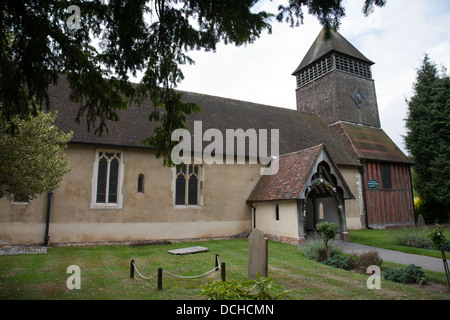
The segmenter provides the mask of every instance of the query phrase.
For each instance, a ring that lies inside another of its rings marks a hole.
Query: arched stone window
[[[188,165],[183,165],[176,168],[175,175],[175,205],[182,206],[190,206],[201,205],[201,192],[202,188],[201,173],[202,167],[199,165],[195,165],[192,164]]]
[[[122,206],[123,194],[122,196],[123,173],[124,170],[122,153],[118,151],[111,151],[96,151],[96,158],[94,164],[94,170],[92,184],[92,193],[91,208],[101,208],[120,209]]]

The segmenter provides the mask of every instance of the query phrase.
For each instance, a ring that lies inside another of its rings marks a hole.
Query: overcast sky
[[[405,134],[404,122],[407,112],[407,106],[405,99],[411,97],[417,69],[423,60],[424,54],[428,53],[433,62],[450,68],[450,0],[388,0],[385,7],[375,9],[371,16],[365,18],[362,12],[363,0],[348,0],[344,2],[346,14],[338,31],[369,59],[375,62],[372,71],[376,89],[382,127],[400,148],[406,153],[402,136]],[[195,65],[182,67],[185,79],[177,89],[248,101],[291,109],[296,109],[295,95],[296,81],[292,73],[297,67],[322,28],[316,18],[306,15],[304,25],[291,29],[288,24],[273,22],[273,31],[270,35],[265,33],[253,44],[240,47],[219,45],[216,52],[193,52],[189,55],[196,61]],[[277,2],[266,0],[261,5],[263,10],[276,12]]]

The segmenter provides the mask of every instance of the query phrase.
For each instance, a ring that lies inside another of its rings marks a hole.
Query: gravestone
[[[423,216],[421,215],[419,215],[417,222],[417,227],[422,228],[425,226],[425,222]]]
[[[261,229],[257,228],[256,227],[248,237],[248,279],[256,279],[259,272],[262,277],[267,277],[268,273],[268,240]]]

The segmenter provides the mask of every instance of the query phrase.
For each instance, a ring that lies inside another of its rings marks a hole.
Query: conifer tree
[[[187,55],[190,50],[215,50],[217,43],[240,45],[254,42],[264,31],[271,31],[271,19],[276,14],[257,10],[260,0],[89,0],[2,0],[0,4],[0,94],[0,100],[3,104],[3,117],[8,121],[17,115],[24,118],[29,112],[30,103],[34,114],[45,105],[49,105],[48,86],[57,83],[60,74],[66,75],[71,88],[70,99],[80,104],[77,121],[84,120],[88,128],[100,135],[106,131],[108,121],[119,121],[117,111],[125,109],[132,104],[141,103],[143,99],[150,98],[155,110],[148,119],[157,123],[154,134],[144,142],[153,147],[159,156],[165,157],[165,164],[172,164],[170,155],[175,143],[170,140],[174,129],[185,128],[185,115],[201,110],[197,105],[182,102],[181,95],[174,90],[183,77],[180,66],[194,61]],[[318,18],[327,30],[338,27],[345,13],[341,0],[285,0],[286,5],[280,5],[276,19],[298,24],[303,22],[304,9]],[[386,0],[364,0],[363,10],[366,15],[376,6],[382,7]],[[130,83],[129,77],[143,71],[144,75],[138,87]]]
[[[406,122],[407,134],[405,138],[406,146],[413,158],[415,175],[415,188],[424,202],[421,214],[427,222],[432,223],[436,219],[441,222],[446,220],[450,211],[450,82],[450,78],[445,69],[440,73],[436,66],[426,55],[421,66],[417,72],[417,77],[413,87],[414,93],[407,103],[409,108]]]

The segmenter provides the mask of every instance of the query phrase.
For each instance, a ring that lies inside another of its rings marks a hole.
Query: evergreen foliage
[[[321,222],[316,225],[316,230],[322,233],[325,247],[327,256],[327,258],[330,258],[331,256],[330,250],[328,246],[328,241],[333,240],[336,235],[336,233],[339,227],[336,223],[325,222]]]
[[[66,173],[70,171],[69,161],[62,152],[72,137],[72,132],[66,134],[59,131],[57,127],[52,125],[58,113],[51,114],[39,111],[36,116],[32,116],[27,119],[21,119],[16,115],[10,123],[0,122],[0,198],[4,196],[13,196],[15,201],[27,201],[39,195],[56,189]],[[16,126],[15,132],[11,133],[11,126]],[[2,115],[0,111],[0,119]]]
[[[450,203],[450,86],[450,78],[445,69],[439,73],[436,66],[426,55],[421,66],[418,70],[412,98],[407,102],[409,108],[406,120],[407,134],[405,138],[406,146],[412,156],[415,165],[414,169],[415,175],[415,188],[422,199],[420,212],[427,223],[433,223],[436,219],[440,222],[446,221],[449,213]]]
[[[384,279],[392,281],[407,284],[414,283],[418,283],[423,284],[427,282],[427,279],[425,273],[422,268],[413,264],[410,264],[404,268],[396,269],[389,269],[385,270],[384,275]]]
[[[170,156],[175,143],[171,141],[171,134],[175,129],[184,128],[186,115],[201,110],[194,104],[182,102],[181,95],[175,92],[176,86],[184,77],[179,65],[195,62],[186,54],[192,50],[215,50],[218,43],[241,45],[252,43],[265,31],[271,31],[271,19],[275,14],[257,10],[260,0],[229,0],[225,1],[209,0],[76,0],[31,0],[25,1],[5,0],[0,2],[1,17],[0,22],[0,100],[3,104],[3,115],[8,122],[15,116],[23,117],[30,113],[29,104],[34,115],[45,105],[49,105],[48,87],[52,84],[56,84],[61,74],[67,75],[71,90],[70,99],[80,105],[76,122],[84,120],[89,129],[100,135],[108,129],[107,122],[119,120],[117,111],[126,109],[130,104],[139,104],[149,96],[155,109],[148,119],[157,123],[154,134],[143,142],[155,149],[158,157],[163,157],[165,165],[173,165]],[[280,6],[277,19],[303,22],[303,7],[307,8],[328,29],[338,27],[340,19],[346,14],[340,0],[289,1],[289,6]],[[365,0],[363,11],[367,14],[376,6],[384,6],[385,0]],[[135,76],[139,71],[144,73],[139,85],[133,85],[129,80],[130,75]],[[68,7],[80,9],[68,12]]]

